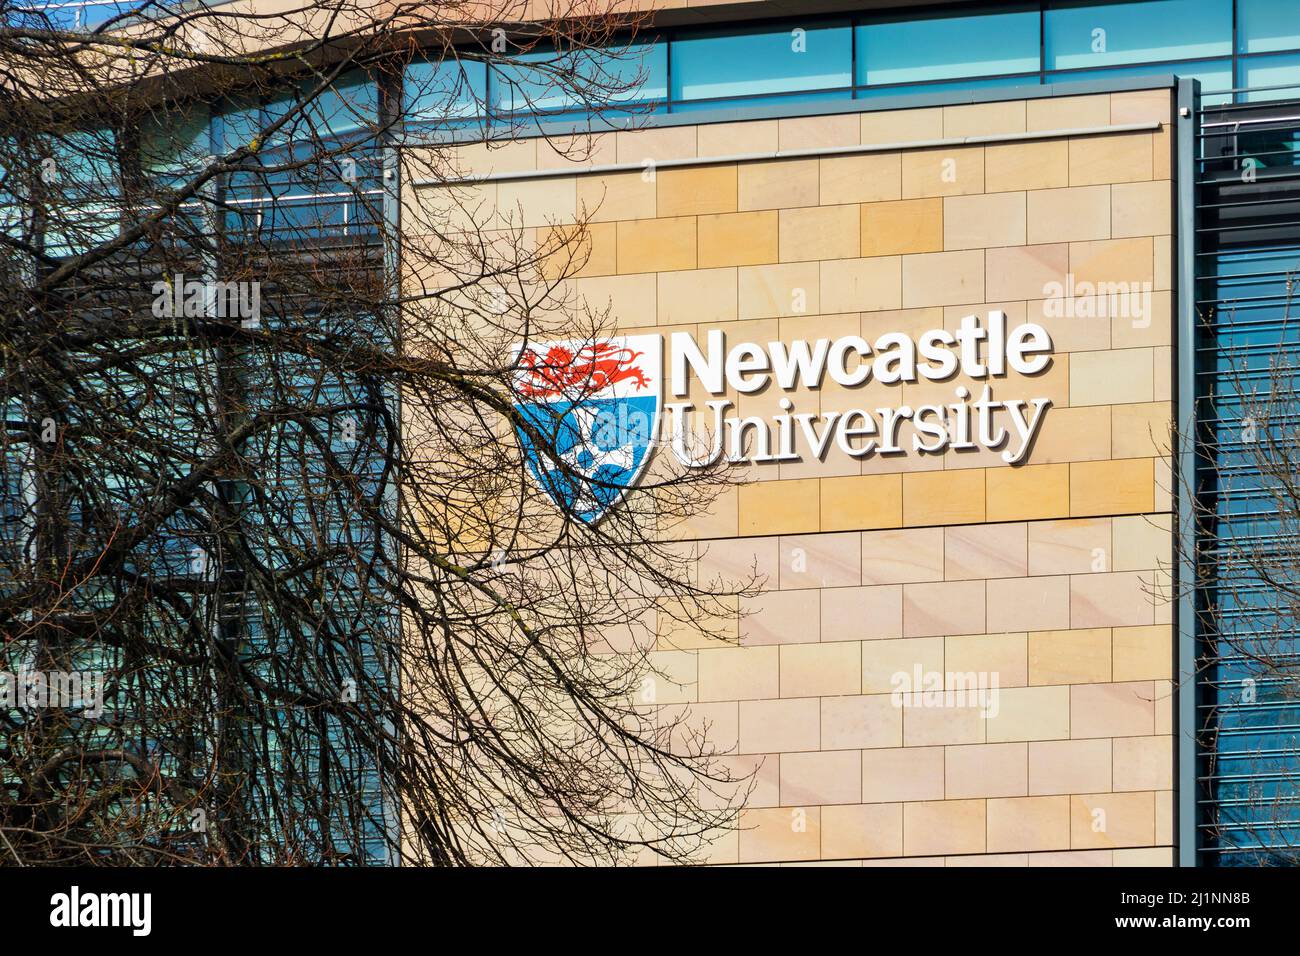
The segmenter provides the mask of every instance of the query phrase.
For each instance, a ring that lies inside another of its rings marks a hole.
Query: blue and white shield
[[[660,376],[662,344],[659,335],[639,335],[604,339],[520,343],[514,352],[514,405],[537,435],[520,426],[516,429],[531,473],[542,489],[566,512],[584,523],[595,523],[620,501],[639,478],[649,460],[657,431],[661,400]]]

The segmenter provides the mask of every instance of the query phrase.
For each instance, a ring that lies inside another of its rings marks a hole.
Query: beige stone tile
[[[866,203],[860,205],[860,246],[862,256],[871,257],[943,251],[944,247],[944,207],[942,198],[930,198]]]
[[[895,803],[848,806],[827,806],[822,808],[822,858],[832,859],[856,857],[887,857],[902,853],[902,805]]]
[[[1133,91],[1111,94],[1111,123],[1117,125],[1151,122],[1170,124],[1172,117],[1172,90],[1168,88]]]
[[[1129,183],[1117,183],[1111,188],[1112,215],[1112,237],[1170,235],[1173,230],[1172,202],[1173,198],[1172,183],[1168,180],[1157,180],[1152,182]]]
[[[1070,141],[1070,181],[1072,186],[1119,183],[1150,179],[1152,174],[1152,136],[1147,131],[1104,135],[1074,137]]]
[[[1170,846],[1159,847],[1124,849],[1116,849],[1112,851],[1113,859],[1113,865],[1117,867],[1140,867],[1144,868],[1159,867],[1169,867],[1177,865],[1175,850]]]
[[[574,279],[573,286],[579,301],[585,303],[587,308],[600,312],[610,307],[622,327],[627,328],[654,326],[656,319],[656,276],[649,273],[634,275],[608,276]]]
[[[1112,867],[1113,850],[1082,850],[1077,851],[1042,852],[1029,855],[1029,867]]]
[[[944,580],[944,528],[918,528],[865,532],[861,535],[862,579],[864,584],[892,584]]]
[[[847,641],[811,644],[787,644],[781,648],[780,663],[781,697],[795,697],[856,695],[862,692],[861,643]]]
[[[820,749],[820,707],[817,698],[742,700],[739,706],[739,749],[741,753],[761,754],[812,751]],[[762,648],[771,651],[775,656],[776,648]]]
[[[692,126],[658,127],[616,132],[616,148],[617,162],[621,164],[628,163],[644,164],[648,161],[660,162],[664,160],[693,158],[697,155],[696,127]]]
[[[1031,246],[991,249],[985,253],[987,274],[986,283],[987,295],[992,300],[1041,299],[1054,289],[1063,288],[1068,268],[1068,246],[1064,244],[1044,244]]]
[[[1134,348],[1146,346],[1159,346],[1162,354],[1167,360],[1173,336],[1173,298],[1171,292],[1150,290],[1149,286],[1143,285],[1135,291],[1130,286],[1128,294],[1118,297],[1119,311],[1110,319],[1113,348]],[[1156,400],[1170,399],[1169,375],[1172,371],[1172,362],[1165,361],[1157,364],[1156,371],[1165,384],[1157,387]]]
[[[1056,189],[1035,190],[1027,192],[1028,242],[1036,244],[1105,239],[1111,236],[1110,210],[1110,188],[1107,184]]]
[[[943,138],[943,108],[930,108],[863,112],[860,117],[861,143],[879,145],[925,141]]]
[[[988,849],[992,852],[1060,850],[1070,848],[1070,800],[1064,796],[1037,796],[1016,798],[990,799],[987,804],[987,831]]]
[[[764,120],[763,121],[705,124],[697,127],[697,152],[700,157],[731,156],[747,153],[774,152],[778,150],[778,137],[777,120]]]
[[[638,704],[677,704],[697,700],[697,663],[695,653],[681,650],[652,651],[646,656],[650,669],[635,698]]]
[[[1169,568],[1173,559],[1172,515],[1162,514],[1123,516],[1113,519],[1115,558],[1115,570],[1121,571]]]
[[[1093,297],[1093,312],[1106,315],[1113,319],[1126,318],[1131,321],[1132,316],[1124,313],[1136,311],[1142,304],[1140,294],[1154,279],[1154,240],[1150,237],[1136,237],[1076,242],[1070,243],[1070,268],[1076,283],[1076,309],[1083,307],[1088,297]],[[1112,333],[1116,324],[1112,320]]]
[[[980,853],[985,851],[985,800],[946,800],[904,804],[904,831],[903,852],[907,855],[920,855]]]
[[[718,701],[742,699],[774,698],[779,696],[779,648],[775,646],[709,648],[698,650],[699,689],[698,699],[702,701]]]
[[[1153,510],[1155,474],[1151,459],[1128,459],[1110,462],[1078,463],[1071,465],[1071,512],[1078,515],[1103,514],[1147,513]]]
[[[696,221],[694,217],[680,217],[669,219],[643,220],[619,222],[617,227],[618,257],[618,271],[623,274],[692,269],[696,267]]]
[[[666,168],[657,172],[657,216],[662,218],[735,212],[737,208],[737,169],[735,165],[725,164]]]
[[[660,325],[678,325],[700,322],[716,323],[736,321],[738,313],[736,269],[718,268],[672,272],[657,273],[656,319]]]
[[[784,534],[817,529],[819,509],[818,486],[817,479],[803,479],[797,481],[759,482],[742,486],[738,489],[740,515],[739,532],[744,535]]]
[[[1036,795],[1043,795],[1100,792],[1110,791],[1112,787],[1112,740],[1104,739],[1037,741],[1028,743],[1029,793]]]
[[[1111,658],[1111,634],[1109,628],[1080,628],[1073,630],[1051,630],[1030,632],[1028,636],[1030,683],[1034,685],[1108,682],[1112,679]]]
[[[958,580],[1022,576],[1027,573],[1027,527],[1025,522],[948,528],[944,532],[945,565],[944,575],[947,580]]]
[[[911,684],[916,667],[920,667],[923,673],[942,672],[944,664],[944,643],[941,637],[867,641],[861,643],[861,691],[866,694],[889,694],[913,689]]]
[[[1068,627],[1070,622],[1070,580],[1068,576],[1034,577],[996,579],[987,581],[988,629],[993,632],[1048,630]]]
[[[1117,459],[1128,458],[1154,457],[1170,454],[1173,450],[1172,423],[1172,406],[1170,402],[1112,405],[1112,456]]]
[[[1146,737],[1123,737],[1114,739],[1114,791],[1169,790],[1173,789],[1174,737],[1162,735]]]
[[[1155,689],[1151,681],[1079,685],[1070,688],[1071,702],[1071,738],[1141,736],[1152,736],[1155,732]]]
[[[1111,520],[1106,518],[1086,518],[1031,523],[1028,527],[1029,574],[1068,574],[1104,572],[1113,568]]]
[[[1132,571],[1072,576],[1070,589],[1071,623],[1076,627],[1105,627],[1155,624],[1154,614],[1157,598],[1153,572],[1137,572]]]
[[[824,641],[850,640],[875,640],[902,637],[902,585],[860,587],[826,588],[821,591],[821,636]]]
[[[1109,459],[1111,455],[1111,406],[1082,406],[1078,408],[1052,406],[1027,460],[1034,464],[1057,464],[1065,462]]]
[[[849,203],[874,203],[899,199],[901,195],[901,161],[899,153],[868,153],[856,155],[827,156],[820,159],[820,204],[825,205]]]
[[[947,799],[1023,796],[1027,794],[1027,751],[1025,742],[951,746],[945,748],[944,782],[945,788],[944,794]]]
[[[862,583],[860,534],[852,532],[782,537],[780,544],[780,584],[782,588],[831,587],[854,586]]]
[[[949,582],[904,584],[903,611],[904,636],[909,637],[924,637],[934,635],[978,633],[984,631],[986,618],[984,581],[955,581]]]
[[[900,475],[861,475],[822,479],[820,491],[821,527],[827,531],[896,527],[902,524],[902,479]]]
[[[739,267],[738,271],[739,291],[739,317],[744,320],[822,313],[819,296],[822,273],[817,262]]]
[[[741,811],[738,821],[739,835],[739,863],[774,861],[813,860],[820,857],[820,832],[821,810],[817,807],[802,808],[767,808]]]
[[[764,645],[815,642],[820,641],[820,591],[816,589],[768,591],[756,597],[740,599],[739,635],[742,645]]]
[[[899,308],[902,301],[902,261],[896,257],[886,257],[826,260],[820,263],[820,299],[822,311],[830,313],[837,312],[873,311]]]
[[[543,265],[543,275],[552,280],[583,276],[612,275],[617,272],[615,226],[611,223],[594,223],[586,225],[575,225],[539,228],[537,236],[538,252],[547,255]]]
[[[914,308],[938,305],[953,305],[983,300],[985,296],[985,252],[981,250],[960,251],[907,255],[902,256],[903,308]]]
[[[1096,303],[1083,297],[1074,297],[1074,290],[1068,290],[1070,295],[1027,302],[1026,320],[1040,324],[1048,331],[1057,352],[1093,351],[1111,347],[1111,332],[1112,320],[1109,315],[1098,315],[1086,306]]]
[[[987,721],[980,706],[949,706],[935,707],[913,706],[903,709],[903,741],[907,748],[981,743],[985,741]]]
[[[1026,633],[1003,633],[999,634],[975,634],[948,636],[945,643],[945,671],[950,677],[950,687],[959,677],[969,688],[974,674],[974,686],[992,689],[994,682],[999,687],[1025,686],[1028,682]]]
[[[1077,353],[1070,356],[1071,374],[1070,402],[1071,406],[1117,404],[1152,401],[1154,392],[1154,364],[1152,350],[1139,348]]]
[[[1124,847],[1145,847],[1154,842],[1155,830],[1154,794],[1150,792],[1136,793],[1105,793],[1071,796],[1071,847],[1078,849]]]
[[[699,216],[697,225],[698,245],[698,263],[701,268],[756,265],[778,262],[778,213],[774,211],[749,212]]]
[[[986,188],[989,193],[1068,187],[1068,146],[1066,140],[1045,140],[1041,141],[987,145],[985,153],[985,168]]]
[[[1033,131],[1042,131],[1091,128],[1111,125],[1111,105],[1107,94],[1095,95],[1039,98],[1026,101],[1027,129]]]
[[[862,751],[862,799],[871,803],[944,799],[944,747],[905,747]]]
[[[779,212],[780,258],[782,262],[854,258],[859,257],[861,226],[860,206],[853,204],[784,209]]]
[[[943,199],[943,249],[956,250],[1024,245],[1026,236],[1026,201],[1024,192],[1002,192],[975,196],[953,196]]]
[[[940,525],[979,522],[985,521],[985,470],[968,470],[962,471],[904,474],[903,481],[904,524],[908,526]],[[988,520],[1014,520],[1023,516],[1015,515],[995,519],[990,515]]]
[[[1063,517],[1069,514],[1069,473],[1072,466],[1063,464],[1045,464],[986,469],[988,517],[990,521],[1032,520]]]
[[[738,209],[743,210],[774,209],[818,205],[820,195],[819,162],[816,158],[815,159],[779,160],[745,163],[738,165]]]
[[[992,700],[997,711],[985,720],[985,737],[988,742],[1003,742],[1063,739],[1070,737],[1070,688],[1065,686],[1044,686],[1046,687],[1000,688]]]
[[[966,146],[908,151],[902,154],[902,195],[904,199],[938,196],[977,194],[984,192],[984,146]]]
[[[1118,681],[1170,680],[1173,675],[1173,630],[1167,625],[1112,628],[1113,679]]]
[[[862,774],[860,750],[785,753],[780,760],[780,782],[781,804],[788,806],[803,806],[833,804],[858,804],[862,800],[861,791]]]
[[[951,138],[978,136],[987,136],[1002,133],[1017,133],[1026,131],[1026,106],[1023,100],[1004,101],[948,106],[943,108],[944,137]]]
[[[1024,853],[1016,854],[987,854],[944,857],[944,866],[955,868],[1020,868],[1027,867],[1030,854]]]
[[[881,748],[899,747],[902,743],[902,710],[894,705],[888,694],[827,697],[820,699],[820,724],[821,746],[829,750]]]
[[[592,221],[602,222],[622,220],[651,219],[656,216],[657,198],[657,182],[653,179],[646,179],[639,171],[583,176],[577,178],[576,193],[576,204],[580,216],[589,216]]]
[[[779,134],[779,150],[810,149],[859,145],[861,124],[857,113],[787,118],[778,120]]]

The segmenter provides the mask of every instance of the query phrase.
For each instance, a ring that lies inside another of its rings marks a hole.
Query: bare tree
[[[522,374],[562,383],[568,403],[580,409],[596,385],[571,355],[529,349],[529,343],[594,342],[613,328],[607,306],[575,298],[570,281],[589,248],[585,224],[534,230],[481,203],[451,134],[471,128],[495,146],[525,132],[535,109],[557,107],[598,132],[612,111],[634,116],[636,18],[601,0],[573,0],[532,21],[535,5],[314,0],[267,15],[251,3],[162,5],[140,0],[100,25],[68,25],[62,12],[4,4],[0,41],[0,398],[5,410],[0,558],[0,659],[13,699],[0,702],[0,858],[12,864],[228,864],[685,860],[731,822],[747,785],[710,751],[705,727],[683,707],[660,706],[654,652],[678,624],[706,633],[756,582],[695,581],[683,525],[728,479],[707,469],[682,471],[660,456],[635,488],[575,457],[572,418],[524,415],[516,402]],[[479,78],[488,69],[512,102],[485,102]],[[403,204],[399,183],[422,180],[421,202]],[[591,140],[580,134],[553,145],[579,156]],[[402,110],[426,125],[418,144]],[[624,499],[597,522],[591,507]]]

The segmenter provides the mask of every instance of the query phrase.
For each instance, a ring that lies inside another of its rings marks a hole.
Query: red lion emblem
[[[525,398],[542,398],[564,395],[572,397],[575,391],[582,395],[593,394],[619,381],[634,380],[638,389],[648,387],[649,382],[640,367],[630,364],[645,353],[602,342],[581,347],[576,354],[565,346],[551,346],[542,361],[532,349],[524,349],[518,360],[528,377],[517,386],[517,392]]]

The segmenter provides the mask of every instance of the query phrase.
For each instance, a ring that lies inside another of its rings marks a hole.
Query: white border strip
[[[1100,135],[1115,133],[1152,132],[1161,128],[1161,122],[1150,122],[1093,127],[1068,128],[1039,131],[983,135],[890,143],[744,153],[659,160],[652,162],[655,169],[702,165],[727,164],[907,150],[926,148],[945,148],[972,145]],[[520,170],[471,176],[415,180],[410,184],[414,187],[442,186],[641,171],[646,163],[616,163],[610,164],[540,170]],[[473,144],[468,142],[456,144],[461,146]]]

